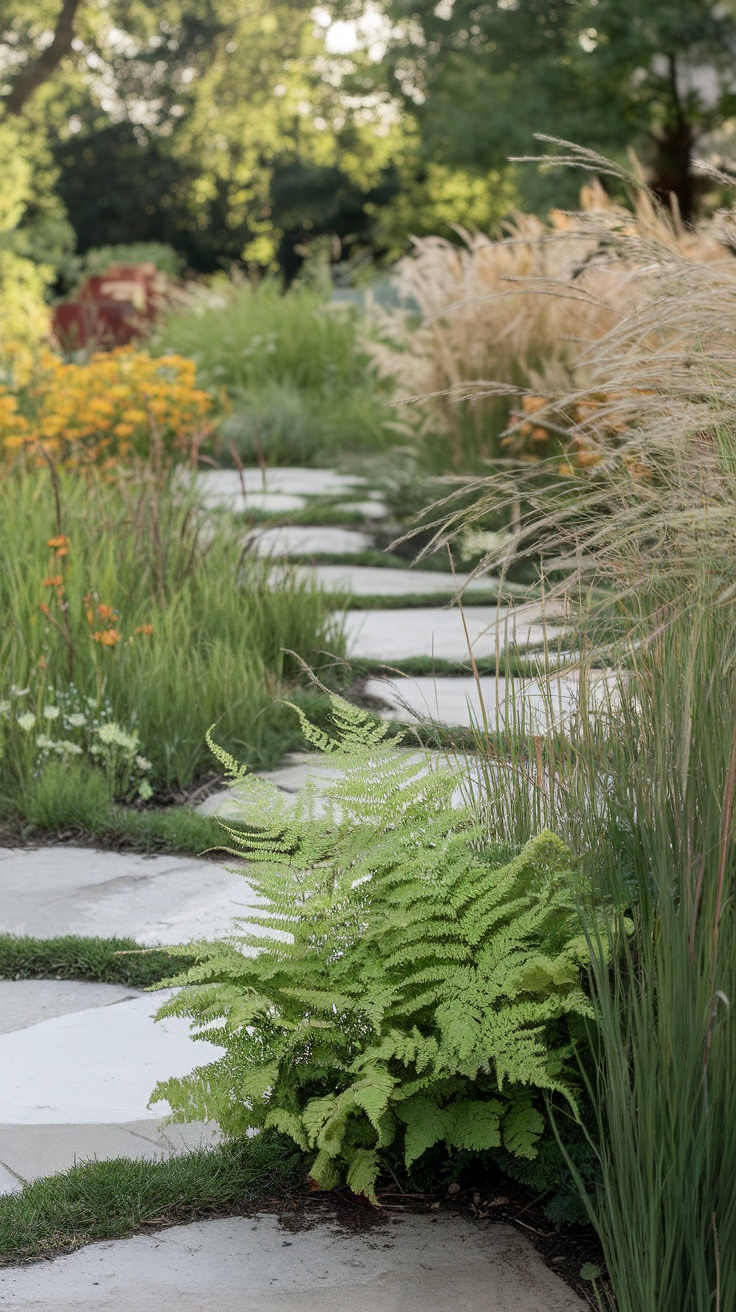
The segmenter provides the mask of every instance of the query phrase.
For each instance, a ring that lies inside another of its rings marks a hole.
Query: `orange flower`
[[[62,575],[54,575],[54,576],[47,578],[42,581],[42,586],[47,587],[60,587],[63,582]]]
[[[112,647],[121,640],[121,634],[112,628],[99,632],[92,633],[93,640],[98,642],[105,646]]]
[[[69,539],[64,534],[60,534],[47,540],[47,546],[51,548],[58,548],[56,549],[68,548],[69,544]]]
[[[44,615],[49,616],[50,612],[49,606],[45,603],[40,603],[39,608]]]
[[[116,609],[101,602],[97,607],[100,618],[106,621],[112,621],[117,613]]]
[[[150,636],[153,632],[153,625],[149,623],[145,623],[136,627],[134,631],[135,634],[140,634]]]

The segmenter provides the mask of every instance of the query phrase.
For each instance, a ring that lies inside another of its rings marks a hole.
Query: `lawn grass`
[[[118,850],[153,854],[172,853],[197,856],[221,846],[225,837],[222,828],[214,818],[201,814],[189,806],[140,809],[111,805],[104,811],[88,805],[89,797],[84,794],[77,797],[76,811],[71,813],[65,808],[63,795],[59,796],[41,819],[37,813],[8,817],[0,826],[0,845],[9,847],[62,841]]]
[[[115,984],[142,989],[153,986],[195,963],[197,955],[184,949],[143,948],[134,940],[126,937],[108,938],[67,935],[45,939],[1,933],[0,938],[0,979],[41,979],[76,980]]]
[[[19,1193],[0,1197],[0,1265],[9,1265],[73,1250],[89,1243],[127,1237],[148,1226],[157,1228],[230,1213],[241,1215],[303,1192],[308,1159],[289,1139],[267,1131],[257,1137],[156,1162],[119,1159],[83,1162],[67,1171],[26,1185]]]

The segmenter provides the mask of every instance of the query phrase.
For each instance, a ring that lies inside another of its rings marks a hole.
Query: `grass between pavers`
[[[147,1227],[159,1228],[225,1214],[243,1214],[305,1192],[304,1181],[309,1159],[289,1140],[266,1131],[256,1137],[211,1149],[205,1149],[157,1162],[118,1159],[82,1163],[65,1172],[30,1183],[18,1193],[0,1197],[0,1265],[6,1266],[70,1251],[96,1241],[125,1238]]]
[[[63,807],[50,807],[39,824],[39,816],[30,820],[20,815],[9,815],[0,826],[0,845],[9,847],[42,844],[60,840],[122,851],[131,851],[151,854],[170,853],[198,856],[223,846],[226,837],[220,824],[214,819],[186,806],[139,810],[119,806],[99,805],[99,799],[91,791],[78,797],[73,822]]]
[[[442,609],[450,607],[455,600],[456,594],[453,590],[422,593],[412,592],[394,595],[381,593],[358,595],[348,592],[340,592],[331,589],[326,595],[327,604],[333,609],[370,610],[382,610],[432,608]],[[505,600],[496,589],[479,589],[467,593],[463,599],[464,606],[493,606],[505,604]]]
[[[354,675],[361,678],[388,677],[393,673],[408,677],[428,677],[447,678],[470,677],[473,672],[470,660],[455,661],[431,657],[412,657],[388,662],[381,662],[368,658],[351,660],[350,665]],[[539,676],[541,655],[530,659],[519,655],[502,656],[499,661],[493,656],[476,659],[476,670],[481,677],[517,678],[534,678]]]
[[[73,980],[121,985],[126,987],[149,988],[196,963],[196,954],[184,947],[173,949],[143,948],[136,940],[126,937],[110,938],[67,935],[45,939],[1,933],[0,938],[0,979],[21,980],[34,979]]]

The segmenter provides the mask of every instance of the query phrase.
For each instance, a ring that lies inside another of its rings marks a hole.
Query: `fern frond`
[[[176,981],[186,985],[159,1014],[188,1016],[199,1033],[216,1031],[226,1057],[184,1079],[161,1083],[154,1096],[168,1100],[174,1117],[216,1118],[228,1135],[269,1124],[315,1152],[311,1175],[325,1189],[346,1179],[350,1187],[374,1200],[381,1150],[400,1134],[407,1165],[438,1143],[475,1152],[501,1152],[532,1159],[547,1129],[544,1096],[557,1093],[576,1109],[569,1024],[592,1013],[579,978],[586,945],[575,907],[573,861],[560,838],[546,831],[514,853],[490,846],[469,811],[454,804],[456,778],[425,754],[408,748],[359,708],[332,696],[333,735],[310,724],[300,707],[294,707],[308,743],[329,755],[338,772],[320,801],[308,788],[291,810],[276,789],[251,775],[207,735],[240,804],[243,823],[223,824],[231,850],[248,859],[244,873],[257,902],[225,944],[198,945],[198,961]]]

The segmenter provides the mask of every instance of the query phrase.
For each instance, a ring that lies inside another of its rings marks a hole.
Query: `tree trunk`
[[[82,0],[63,0],[52,42],[38,57],[23,68],[12,83],[11,89],[4,102],[7,114],[14,115],[21,113],[33,93],[52,76],[65,56],[72,50],[75,17]]]
[[[670,199],[674,194],[683,222],[689,222],[695,215],[696,188],[692,165],[694,138],[693,125],[687,117],[682,102],[678,85],[676,56],[667,55],[668,73],[667,82],[670,94],[670,112],[664,125],[653,138],[655,150],[652,188],[665,205],[670,204]]]

